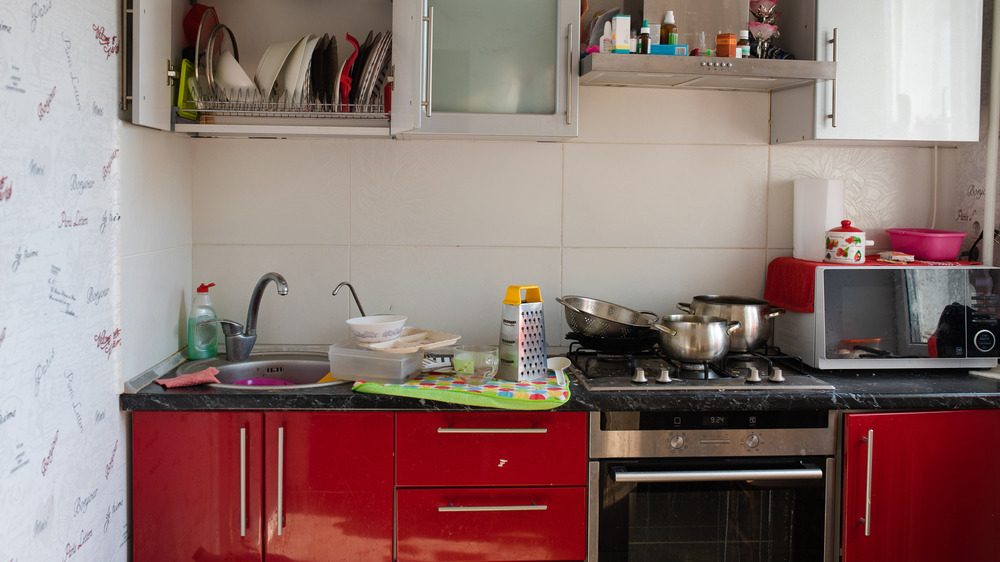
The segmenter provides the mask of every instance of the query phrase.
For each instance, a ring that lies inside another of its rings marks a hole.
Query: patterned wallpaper
[[[119,187],[119,124],[117,120],[118,14],[115,0],[8,0],[0,4],[0,507],[0,561],[119,560],[127,559],[126,423],[116,404],[121,378]]]

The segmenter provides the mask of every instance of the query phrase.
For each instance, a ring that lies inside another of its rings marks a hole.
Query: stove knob
[[[647,378],[646,378],[644,369],[640,367],[635,368],[635,373],[631,380],[634,383],[640,384],[644,384],[648,382]]]
[[[754,434],[749,434],[745,439],[745,444],[747,447],[752,449],[757,447],[759,444],[759,437]]]
[[[760,372],[754,367],[752,365],[749,369],[749,374],[745,377],[745,382],[749,384],[753,384],[761,382]]]
[[[775,383],[780,383],[785,381],[783,374],[781,369],[777,367],[774,367],[772,372],[769,377],[769,381]]]
[[[679,449],[683,447],[685,443],[683,436],[677,435],[670,438],[670,444],[671,448],[675,449]]]
[[[656,380],[657,383],[668,383],[672,382],[670,375],[670,369],[663,367],[665,368],[661,368],[659,377]]]

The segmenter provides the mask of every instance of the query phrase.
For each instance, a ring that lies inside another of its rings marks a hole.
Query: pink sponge
[[[212,383],[220,383],[215,376],[220,372],[216,367],[209,367],[205,369],[197,372],[164,379],[156,379],[154,382],[158,383],[167,388],[190,386]]]

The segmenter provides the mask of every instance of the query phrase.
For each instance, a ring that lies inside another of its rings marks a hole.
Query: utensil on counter
[[[652,325],[658,332],[661,349],[666,356],[684,362],[695,363],[716,361],[726,355],[730,346],[729,335],[741,326],[740,321],[731,321],[720,317],[700,315],[666,315]]]
[[[692,315],[714,316],[740,322],[740,327],[732,331],[729,336],[731,351],[746,352],[761,348],[769,339],[773,329],[773,318],[785,313],[784,309],[771,306],[769,302],[765,300],[747,297],[724,295],[700,295],[693,298],[691,303],[677,303],[677,309]]]
[[[637,311],[609,302],[583,296],[563,296],[555,299],[565,307],[565,316],[570,329],[585,336],[612,338],[636,338],[650,335],[654,323],[658,318],[656,314],[648,311]]]
[[[557,383],[561,386],[566,384],[565,370],[571,365],[571,361],[565,357],[550,357],[547,361],[547,369],[552,371],[556,374]]]
[[[510,285],[507,290],[503,302],[500,335],[499,356],[500,363],[498,375],[500,379],[516,382],[543,379],[547,376],[546,367],[547,353],[543,315],[543,304],[538,285]]]

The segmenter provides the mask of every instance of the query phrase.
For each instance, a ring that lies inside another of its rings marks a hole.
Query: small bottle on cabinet
[[[650,47],[651,43],[650,32],[647,21],[643,19],[643,24],[641,28],[638,43],[638,52],[641,54],[650,54]]]
[[[674,11],[666,11],[663,22],[660,28],[660,45],[674,45],[678,44],[678,30],[675,24]]]
[[[215,311],[209,296],[209,288],[215,285],[213,282],[209,284],[201,284],[198,288],[189,314],[187,339],[188,343],[188,358],[192,360],[211,358],[217,356],[218,332],[218,327],[215,323],[198,327],[198,322],[209,320],[217,318]]]
[[[738,33],[737,52],[736,54],[737,58],[749,58],[750,52],[749,34],[748,30],[740,30]]]

